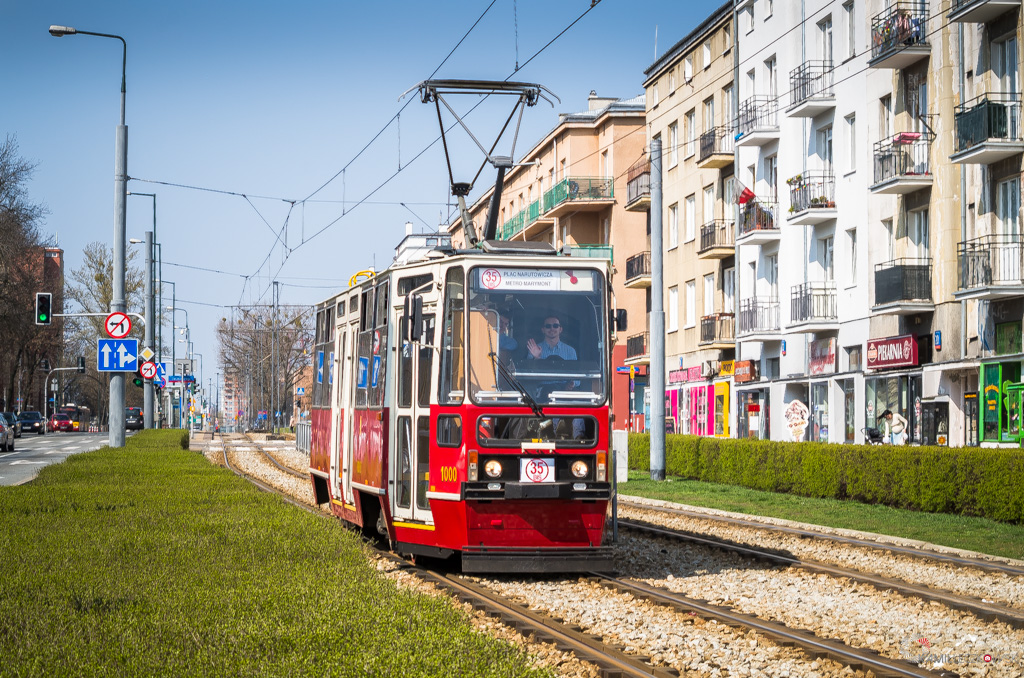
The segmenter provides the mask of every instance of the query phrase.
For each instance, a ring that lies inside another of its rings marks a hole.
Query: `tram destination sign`
[[[877,369],[914,366],[918,365],[918,348],[916,338],[912,335],[901,335],[901,336],[869,340],[867,344],[866,365],[868,369]]]
[[[593,292],[594,278],[589,270],[554,269],[500,268],[491,267],[477,269],[479,288],[490,291],[548,291]]]

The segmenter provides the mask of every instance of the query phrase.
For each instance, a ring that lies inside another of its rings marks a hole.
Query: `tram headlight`
[[[581,479],[586,477],[589,470],[587,465],[585,461],[581,460],[577,460],[572,464],[571,469],[573,475],[577,478]]]
[[[499,461],[493,459],[486,462],[484,470],[487,476],[491,478],[497,478],[501,476],[502,472],[502,467]]]

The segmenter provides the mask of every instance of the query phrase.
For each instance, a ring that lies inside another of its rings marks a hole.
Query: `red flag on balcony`
[[[754,192],[750,189],[746,187],[741,184],[742,190],[737,198],[737,204],[743,205],[751,200],[755,198]]]

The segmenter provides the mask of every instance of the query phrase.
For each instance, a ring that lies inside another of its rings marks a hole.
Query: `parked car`
[[[46,433],[47,423],[38,411],[24,411],[19,414],[19,419],[22,424],[23,431],[34,432],[41,435]]]
[[[22,425],[17,416],[14,412],[3,412],[2,415],[5,420],[13,429],[15,438],[21,437],[22,433]]]
[[[13,428],[8,424],[6,418],[0,416],[0,449],[8,451],[13,451],[15,448],[15,441]]]
[[[50,431],[74,431],[74,424],[70,417],[66,414],[56,413],[52,415],[49,424]]]
[[[125,428],[128,430],[142,430],[144,427],[143,413],[140,407],[126,407],[125,418]]]

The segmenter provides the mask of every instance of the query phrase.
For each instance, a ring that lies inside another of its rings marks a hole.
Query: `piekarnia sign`
[[[913,335],[903,335],[895,337],[869,340],[867,346],[867,355],[866,368],[873,369],[913,366],[918,365],[918,349],[916,340]]]

